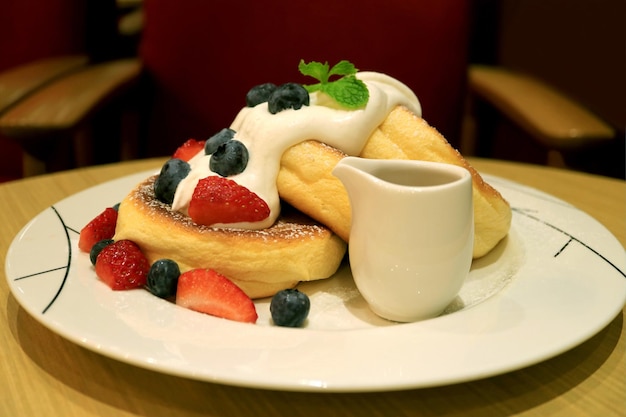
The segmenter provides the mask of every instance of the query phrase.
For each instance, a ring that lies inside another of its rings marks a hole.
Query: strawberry
[[[258,317],[254,303],[239,287],[227,278],[212,269],[195,269],[182,273],[178,279],[176,298],[176,304],[189,309],[219,317],[242,322],[255,323]]]
[[[119,240],[105,247],[97,257],[95,267],[96,274],[99,278],[114,290],[121,290],[137,288],[145,286],[150,266],[149,262],[136,244],[129,240]]]
[[[205,141],[192,139],[189,139],[181,145],[173,154],[172,158],[180,159],[187,162],[188,161],[197,154],[203,149],[205,145]]]
[[[81,230],[79,239],[78,246],[81,251],[89,253],[94,244],[103,239],[110,239],[114,236],[118,213],[114,208],[110,207],[106,209],[92,220]]]
[[[269,216],[270,210],[267,204],[253,192],[229,179],[217,176],[209,176],[199,181],[193,193],[188,209],[188,213],[192,220],[198,224],[209,225],[220,223],[253,222],[261,221]]]

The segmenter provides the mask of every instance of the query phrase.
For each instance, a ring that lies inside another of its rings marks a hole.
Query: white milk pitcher
[[[398,160],[373,160],[347,156],[333,169],[333,174],[342,181],[347,191],[352,209],[352,223],[349,241],[349,254],[352,273],[358,289],[373,311],[381,317],[398,322],[410,322],[437,316],[450,304],[459,292],[471,266],[473,247],[474,229],[471,174],[464,168],[448,164],[420,161]]]

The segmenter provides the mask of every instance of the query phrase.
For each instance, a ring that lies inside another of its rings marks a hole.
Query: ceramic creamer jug
[[[380,316],[393,321],[408,322],[436,317],[450,304],[459,292],[471,266],[474,232],[471,173],[462,167],[443,163],[403,160],[374,160],[347,156],[333,169],[333,174],[341,180],[347,190],[352,210],[352,222],[349,243],[349,256],[352,273],[358,289],[373,311]]]

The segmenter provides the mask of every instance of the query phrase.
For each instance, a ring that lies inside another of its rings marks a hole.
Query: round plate
[[[184,309],[142,290],[112,291],[97,278],[87,256],[76,248],[80,229],[105,208],[119,202],[134,185],[151,173],[143,172],[96,186],[65,199],[39,214],[18,233],[7,254],[6,275],[11,290],[20,305],[47,328],[82,346],[115,359],[160,372],[213,382],[260,388],[302,391],[376,391],[428,387],[472,380],[516,370],[554,356],[576,346],[600,331],[621,311],[626,301],[626,253],[620,243],[599,222],[567,203],[539,191],[497,177],[485,176],[511,203],[514,216],[510,233],[488,256],[475,261],[460,294],[441,317],[416,323],[398,324],[385,321],[372,314],[352,283],[349,266],[344,264],[333,278],[299,286],[311,299],[311,312],[304,328],[282,328],[271,325],[268,299],[256,301],[259,319],[256,325],[233,322]]]

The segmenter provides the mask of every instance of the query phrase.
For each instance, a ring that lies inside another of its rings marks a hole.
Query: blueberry
[[[265,83],[256,86],[249,90],[246,96],[246,105],[249,107],[253,107],[259,104],[267,101],[272,92],[276,90],[277,86],[272,83]]]
[[[119,204],[119,202],[114,205],[112,207],[114,210],[119,211],[120,202]]]
[[[95,243],[92,247],[90,251],[90,260],[93,266],[94,265],[95,265],[97,257],[102,250],[103,249],[114,242],[113,239],[104,239]]]
[[[236,140],[230,140],[219,146],[217,150],[212,155],[210,159],[209,166],[212,171],[224,177],[238,174],[244,171],[248,163],[249,155],[247,148],[244,144]]]
[[[270,304],[270,310],[272,318],[275,324],[279,326],[292,327],[300,327],[308,315],[310,308],[310,301],[307,295],[295,289],[288,289],[277,292],[273,297]]]
[[[162,168],[159,176],[154,184],[154,189],[157,199],[167,204],[172,204],[176,189],[181,180],[185,178],[190,173],[190,164],[180,159],[174,158],[167,161]]]
[[[215,153],[219,146],[225,143],[233,138],[236,132],[229,128],[224,128],[219,132],[214,135],[207,140],[205,144],[205,153],[208,155]]]
[[[271,114],[275,114],[283,110],[291,108],[298,110],[304,105],[309,106],[309,95],[306,89],[302,85],[295,83],[286,83],[276,88],[276,89],[270,96],[268,100],[268,108]]]
[[[152,264],[148,273],[146,288],[153,294],[161,298],[166,298],[176,294],[177,285],[180,274],[180,270],[178,264],[174,261],[170,259],[161,259],[156,261]]]

